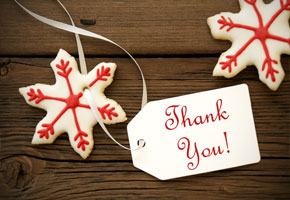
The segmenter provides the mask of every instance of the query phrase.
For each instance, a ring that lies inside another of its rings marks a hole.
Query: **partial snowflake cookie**
[[[209,18],[207,21],[212,33],[213,37],[217,39],[230,40],[232,43],[232,47],[221,55],[217,63],[213,72],[213,76],[223,76],[229,78],[233,77],[249,65],[255,65],[259,74],[259,79],[267,85],[272,90],[277,90],[285,75],[280,60],[281,53],[290,54],[290,30],[289,26],[290,8],[290,0],[273,0],[270,4],[266,4],[261,0],[239,0],[241,11],[236,14],[224,12]]]
[[[26,101],[29,105],[43,109],[47,111],[47,115],[38,123],[32,140],[32,144],[46,144],[53,143],[56,138],[63,133],[67,131],[72,148],[83,158],[86,159],[92,150],[94,141],[92,133],[94,125],[98,123],[93,115],[90,107],[84,96],[83,92],[85,88],[89,89],[101,115],[105,124],[112,124],[125,121],[127,119],[125,113],[119,104],[113,100],[108,98],[104,94],[104,89],[111,84],[116,67],[115,63],[100,63],[91,71],[87,75],[83,75],[79,72],[76,60],[65,51],[60,49],[56,58],[51,62],[51,66],[54,72],[57,82],[53,85],[37,84],[18,89],[24,97]]]

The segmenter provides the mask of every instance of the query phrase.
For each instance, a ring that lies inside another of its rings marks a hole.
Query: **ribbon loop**
[[[63,4],[58,0],[57,1],[61,6],[64,10],[68,16],[72,24],[72,25],[67,24],[57,21],[49,19],[45,17],[39,15],[31,11],[26,8],[16,0],[14,0],[22,9],[36,19],[44,23],[59,29],[70,32],[75,34],[79,56],[81,73],[83,74],[87,74],[87,69],[83,49],[79,35],[82,35],[106,41],[118,47],[130,57],[133,61],[137,67],[141,75],[143,87],[141,109],[144,107],[147,102],[147,91],[145,79],[141,68],[137,62],[131,54],[121,46],[113,41],[105,37],[95,33],[86,30],[81,28],[76,27],[72,18],[67,10]],[[131,149],[119,143],[109,132],[103,122],[102,118],[99,113],[95,102],[89,90],[87,89],[83,92],[86,98],[94,116],[104,131],[108,136],[111,139],[117,144],[124,149],[134,151],[143,148],[145,145],[145,141],[142,139],[138,140],[138,147],[134,149]]]

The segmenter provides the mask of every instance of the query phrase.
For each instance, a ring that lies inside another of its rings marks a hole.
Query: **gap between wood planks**
[[[133,57],[138,59],[139,58],[204,58],[208,57],[210,58],[217,57],[217,60],[221,53],[213,53],[205,54],[201,53],[199,54],[154,54],[131,54]],[[7,58],[40,58],[38,59],[45,58],[50,58],[54,59],[57,53],[56,51],[56,54],[50,55],[36,55],[38,56],[32,55],[10,55],[8,56],[0,55],[0,59]],[[92,55],[88,54],[90,55],[85,55],[85,58],[126,58],[131,59],[126,54],[106,55]],[[78,54],[69,54],[72,56],[76,58],[78,58]]]
[[[0,161],[4,161],[4,160],[16,157],[23,156],[24,156],[36,159],[45,161],[58,162],[66,162],[83,163],[132,163],[132,160],[99,160],[101,159],[93,160],[79,160],[67,159],[61,160],[63,159],[57,159],[41,157],[32,155],[24,154],[11,154],[11,155],[4,157],[1,158]],[[286,157],[265,157],[261,156],[261,159],[272,160],[287,160],[290,158]]]

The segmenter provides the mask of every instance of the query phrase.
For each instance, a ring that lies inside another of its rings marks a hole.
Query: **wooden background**
[[[230,47],[230,42],[213,40],[206,22],[206,18],[223,11],[238,12],[239,6],[237,0],[197,0],[193,1],[185,0],[140,0],[136,1],[124,0],[108,0],[104,1],[84,0],[62,0],[78,26],[103,35],[117,42],[133,54],[142,67],[148,84],[149,100],[155,100],[244,83],[249,85],[257,133],[262,159],[260,163],[252,165],[167,181],[161,181],[133,167],[130,153],[118,147],[106,136],[98,125],[94,128],[94,148],[89,158],[84,161],[71,147],[66,134],[61,135],[52,145],[32,146],[31,142],[36,124],[45,115],[44,111],[27,105],[18,92],[18,88],[36,83],[54,84],[54,77],[49,65],[56,55],[59,48],[63,48],[73,55],[77,56],[76,46],[73,34],[61,31],[37,21],[27,14],[12,1],[0,1],[0,136],[1,153],[0,178],[0,199],[158,199],[224,199],[228,198],[265,199],[289,199],[289,132],[290,56],[282,55],[282,62],[286,75],[285,79],[277,92],[271,91],[259,81],[256,68],[251,66],[232,79],[218,78],[210,76],[221,52]],[[127,113],[129,120],[138,112],[141,100],[141,83],[140,76],[132,61],[117,48],[105,42],[89,38],[81,37],[90,69],[100,61],[109,61],[117,63],[118,67],[113,84],[106,90],[106,94],[120,103]],[[69,23],[65,13],[55,1],[20,0],[26,7],[39,14],[53,19]],[[109,126],[109,130],[121,143],[128,145],[126,129],[127,122]]]

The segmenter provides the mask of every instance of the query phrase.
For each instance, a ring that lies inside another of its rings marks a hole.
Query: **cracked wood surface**
[[[258,140],[262,159],[260,163],[226,170],[165,181],[160,181],[133,167],[130,152],[121,149],[106,136],[98,125],[94,127],[94,148],[88,159],[84,160],[74,152],[69,143],[67,134],[62,134],[52,145],[30,145],[37,122],[45,115],[45,111],[27,105],[17,88],[37,83],[54,84],[55,78],[49,65],[60,47],[72,54],[77,55],[73,34],[62,32],[36,21],[25,13],[11,1],[0,1],[0,45],[0,177],[0,199],[194,199],[198,198],[207,199],[289,199],[290,175],[289,161],[290,81],[289,75],[290,56],[281,56],[286,76],[277,92],[270,91],[258,78],[257,72],[254,66],[250,66],[234,78],[230,79],[212,77],[212,71],[220,54],[230,46],[230,42],[213,40],[206,24],[206,18],[222,11],[239,12],[238,1],[219,0],[175,1],[171,0],[152,1],[125,1],[121,0],[93,1],[63,0],[78,26],[101,34],[118,42],[133,54],[138,56],[137,60],[142,68],[148,85],[149,100],[156,100],[244,83],[249,85]],[[126,126],[139,110],[141,101],[141,80],[138,71],[132,62],[114,46],[104,42],[82,37],[89,70],[100,62],[115,62],[118,66],[112,85],[105,90],[106,95],[120,103],[127,113],[128,122],[108,126],[114,137],[123,144],[128,145]],[[64,22],[68,22],[64,13],[54,1],[21,0],[23,4],[37,13]]]

